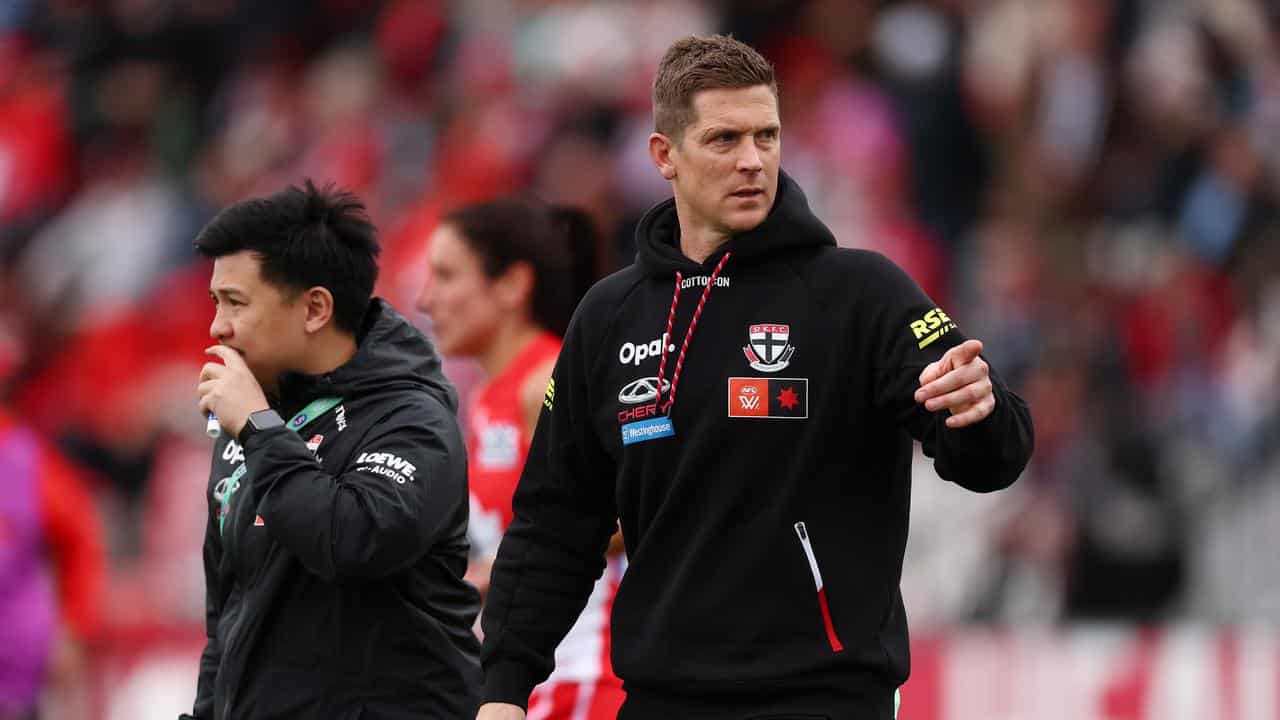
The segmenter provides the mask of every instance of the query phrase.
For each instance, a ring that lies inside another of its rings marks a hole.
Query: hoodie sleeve
[[[554,665],[554,650],[583,610],[594,584],[604,570],[606,549],[615,527],[614,466],[593,430],[587,393],[587,374],[590,364],[585,357],[582,336],[575,318],[568,331],[547,391],[523,472],[513,500],[514,519],[501,544],[494,566],[486,608],[482,617],[484,641],[481,657],[485,676],[483,702],[504,702],[526,707],[532,688],[547,677]]]
[[[455,416],[429,397],[430,409],[417,405],[400,406],[371,427],[341,474],[326,473],[296,432],[280,427],[251,436],[244,449],[256,508],[273,540],[288,548],[308,571],[327,581],[362,581],[386,576],[413,564],[428,551],[465,484],[465,457]]]
[[[1030,458],[1034,442],[1032,419],[1025,401],[1008,388],[993,366],[989,371],[996,403],[992,414],[974,425],[953,429],[945,426],[947,412],[930,412],[913,399],[919,385],[919,375],[927,365],[941,358],[947,350],[967,340],[957,323],[943,309],[938,307],[902,269],[882,256],[869,254],[873,258],[865,287],[874,311],[870,314],[872,338],[876,361],[874,396],[878,409],[906,428],[910,435],[921,442],[926,455],[934,459],[935,470],[941,477],[976,492],[988,492],[1008,487],[1018,478]]]

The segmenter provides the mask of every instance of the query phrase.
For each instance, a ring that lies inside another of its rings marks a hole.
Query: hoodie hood
[[[456,391],[443,375],[440,358],[429,340],[382,298],[374,298],[370,303],[357,338],[357,352],[349,361],[330,373],[311,375],[292,372],[282,375],[280,385],[281,392],[280,411],[286,418],[317,397],[334,396],[349,398],[394,390],[421,388],[437,398],[453,412],[458,406]]]
[[[780,170],[777,191],[773,206],[765,220],[754,228],[734,235],[701,265],[683,255],[679,246],[679,225],[674,197],[662,202],[650,209],[641,219],[636,229],[637,266],[645,275],[667,277],[678,271],[685,273],[701,273],[714,266],[725,252],[733,252],[732,265],[754,262],[789,249],[812,246],[835,246],[835,238],[829,229],[811,212],[802,189],[785,173]]]

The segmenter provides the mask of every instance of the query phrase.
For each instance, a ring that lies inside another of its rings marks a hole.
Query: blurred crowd
[[[86,634],[153,622],[190,623],[203,616],[200,556],[209,447],[195,407],[195,381],[209,337],[208,266],[196,260],[190,239],[217,208],[309,178],[350,188],[367,201],[384,243],[379,293],[408,313],[425,277],[424,243],[441,213],[463,203],[519,192],[586,209],[604,231],[600,274],[632,261],[634,224],[644,210],[670,193],[646,155],[651,75],[666,45],[681,35],[729,32],[761,49],[778,67],[784,128],[783,163],[843,244],[880,250],[910,271],[1031,403],[1039,436],[1032,466],[1011,492],[988,498],[944,486],[921,461],[903,591],[914,624],[1192,619],[1275,623],[1280,611],[1280,504],[1280,3],[1273,0],[746,0],[731,2],[536,0],[278,0],[13,0],[0,4],[0,409],[0,433],[27,432],[76,475],[104,529],[106,579],[94,619],[65,624]],[[464,390],[476,372],[454,361],[447,368]],[[19,459],[0,454],[7,485]]]

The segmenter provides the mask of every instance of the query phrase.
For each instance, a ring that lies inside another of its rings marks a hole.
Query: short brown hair
[[[653,84],[653,102],[655,131],[679,140],[684,130],[693,120],[693,99],[697,92],[709,89],[731,89],[767,85],[777,98],[778,91],[773,66],[752,47],[729,36],[716,34],[708,37],[686,36],[670,46],[659,63]]]

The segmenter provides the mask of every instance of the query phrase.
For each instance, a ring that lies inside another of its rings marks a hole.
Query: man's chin
[[[727,218],[726,226],[735,234],[747,232],[753,230],[758,227],[764,222],[768,215],[768,208],[758,210],[735,212]]]

